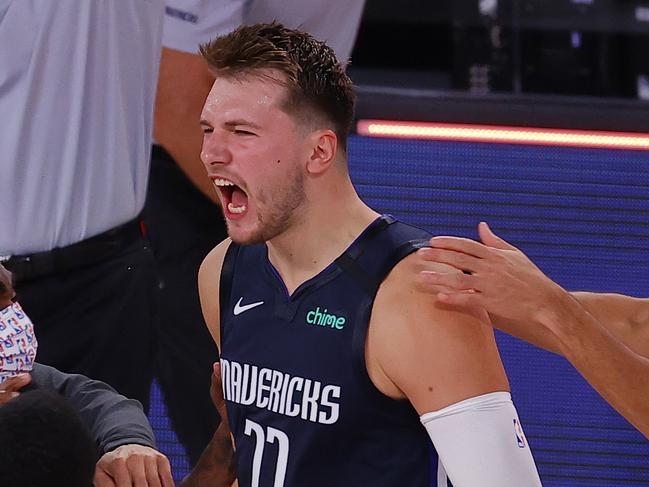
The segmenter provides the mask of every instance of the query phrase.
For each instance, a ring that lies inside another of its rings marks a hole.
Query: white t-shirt
[[[145,199],[164,8],[164,0],[0,0],[0,256],[33,253],[71,244],[105,231],[136,217],[143,207]]]
[[[349,59],[354,44],[364,5],[364,0],[167,0],[163,43],[166,47],[185,52],[198,52],[198,46],[220,35],[226,34],[241,25],[270,22],[276,20],[291,28],[298,28],[308,32],[318,39],[324,41],[333,48],[340,62],[345,62]]]

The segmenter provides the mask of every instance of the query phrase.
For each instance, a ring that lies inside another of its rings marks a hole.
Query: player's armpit
[[[218,348],[220,349],[220,278],[222,266],[226,252],[231,242],[232,241],[228,238],[216,246],[204,259],[199,269],[198,276],[198,285],[199,295],[203,316],[206,324]]]
[[[540,487],[541,482],[518,416],[508,392],[496,392],[468,399],[439,410],[422,415],[421,420],[434,444],[445,471],[455,487]]]
[[[440,303],[429,294],[417,289],[412,278],[416,257],[411,255],[398,264],[382,285],[374,303],[366,347],[367,368],[371,378],[379,390],[392,397],[406,396],[420,414],[437,410],[465,399],[496,391],[508,391],[509,387],[496,345],[492,329],[485,311],[468,309],[459,310]]]

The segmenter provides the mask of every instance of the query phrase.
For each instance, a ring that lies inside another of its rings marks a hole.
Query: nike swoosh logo
[[[242,305],[241,304],[243,297],[241,297],[235,305],[234,308],[233,312],[235,316],[236,316],[260,305],[264,304],[264,302],[263,301]]]

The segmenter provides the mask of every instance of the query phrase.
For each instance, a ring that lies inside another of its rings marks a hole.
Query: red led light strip
[[[422,122],[409,122],[374,120],[360,120],[357,124],[357,133],[365,136],[439,140],[467,141],[499,143],[600,148],[639,150],[649,150],[649,134],[637,133],[558,129],[550,129],[504,126],[478,125]]]

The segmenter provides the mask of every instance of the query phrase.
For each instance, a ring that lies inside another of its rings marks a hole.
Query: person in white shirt
[[[39,323],[40,361],[68,372],[80,372],[108,383],[124,394],[148,405],[156,333],[155,316],[156,285],[155,262],[146,244],[138,218],[145,202],[164,6],[164,0],[29,0],[0,0],[0,113],[3,121],[0,139],[0,259],[14,274],[15,286],[25,310]]]

